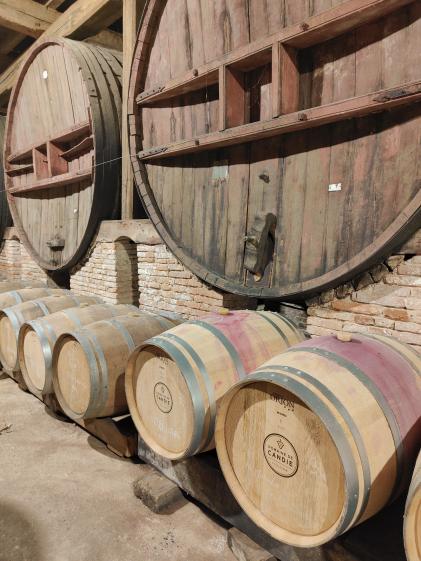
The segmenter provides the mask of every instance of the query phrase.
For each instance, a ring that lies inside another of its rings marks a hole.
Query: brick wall
[[[18,238],[11,234],[12,228],[8,228],[0,252],[0,274],[1,278],[28,281],[39,281],[44,282],[50,286],[55,286],[56,284],[45,271],[36,264],[29,255],[25,248]]]
[[[223,307],[231,309],[253,308],[257,306],[257,300],[225,293],[208,286],[181,265],[165,247],[155,232],[151,233],[149,220],[146,224],[139,225],[136,241],[132,241],[127,237],[111,241],[116,234],[116,228],[111,232],[105,229],[105,233],[100,231],[83,260],[70,271],[70,288],[74,293],[84,295],[97,295],[108,303],[124,303],[138,305],[145,310],[175,313],[187,318],[194,318],[211,311],[216,311]],[[48,275],[34,262],[18,239],[14,237],[4,241],[3,248],[0,252],[0,277],[15,279],[52,282]]]
[[[100,296],[105,302],[115,304],[133,304],[138,305],[139,299],[137,284],[137,263],[136,244],[127,239],[112,242],[100,241],[94,243],[84,260],[70,272],[70,289],[78,294]]]
[[[421,353],[421,255],[412,256],[394,255],[384,263],[365,273],[352,283],[348,283],[324,293],[308,302],[308,311],[307,330],[312,336],[334,334],[340,331],[381,334],[392,336],[403,342],[411,345]]]
[[[225,293],[210,287],[200,280],[182,265],[178,261],[166,248],[163,244],[155,245],[137,244],[138,268],[138,283],[140,294],[140,307],[150,311],[157,310],[179,314],[186,318],[195,318],[207,312],[217,311],[223,307],[231,309],[255,308],[258,302],[254,299]]]
[[[39,281],[44,282],[49,285],[56,285],[43,269],[39,267],[35,261],[30,256],[23,245],[21,244],[21,256],[20,268],[21,280],[28,281]]]
[[[3,244],[0,251],[0,278],[20,280],[21,278],[21,244],[19,240],[15,238],[3,240]]]

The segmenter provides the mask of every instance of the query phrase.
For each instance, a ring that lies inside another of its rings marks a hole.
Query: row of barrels
[[[183,458],[216,447],[224,477],[241,506],[253,520],[275,538],[295,546],[310,547],[323,544],[377,513],[408,488],[416,456],[421,447],[421,358],[415,350],[389,337],[353,335],[305,340],[303,333],[287,318],[268,312],[240,311],[209,315],[199,320],[184,322],[141,311],[133,306],[103,304],[93,297],[79,297],[65,291],[40,287],[0,293],[0,358],[6,371],[20,370],[30,391],[39,397],[54,393],[64,412],[73,419],[86,419],[130,413],[143,440],[158,453],[169,459]],[[405,520],[405,541],[409,560],[420,560],[421,486],[421,459],[414,473]]]
[[[408,489],[417,455],[421,448],[421,357],[414,349],[392,338],[379,335],[354,335],[328,336],[307,340],[290,320],[273,313],[240,311],[184,323],[144,343],[129,358],[126,374],[126,394],[131,415],[143,440],[157,453],[173,461],[215,447],[227,483],[240,505],[255,523],[277,540],[299,547],[312,547],[324,544],[371,517]],[[421,519],[420,461],[413,477],[405,521],[405,542],[409,561],[420,561]]]

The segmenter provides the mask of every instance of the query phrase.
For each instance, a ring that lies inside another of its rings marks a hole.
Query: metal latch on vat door
[[[258,212],[248,234],[244,238],[245,245],[244,268],[254,275],[256,281],[261,279],[268,264],[272,260],[274,249],[274,238],[277,219],[273,213]]]
[[[47,246],[51,248],[49,249],[56,250],[60,250],[64,248],[65,244],[65,240],[56,234],[51,240],[46,241]]]

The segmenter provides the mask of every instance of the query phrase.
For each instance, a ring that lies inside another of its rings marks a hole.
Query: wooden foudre
[[[408,561],[421,561],[421,451],[414,471],[407,499],[404,520],[404,541],[406,554]]]
[[[202,319],[188,322],[148,341],[131,355],[126,372],[126,393],[131,415],[141,436],[154,451],[169,459],[183,458],[214,447],[214,422],[219,399],[233,384],[274,355],[303,340],[304,336],[291,321],[277,314],[268,312],[237,311],[222,315],[213,314]]]
[[[383,336],[364,336],[354,334],[349,342],[340,341],[334,336],[321,337],[301,343],[272,359],[230,390],[222,401],[216,427],[216,444],[219,460],[227,482],[238,502],[254,522],[276,539],[295,546],[310,547],[325,543],[375,514],[409,485],[412,467],[421,444],[421,359],[416,351],[394,339]]]
[[[135,312],[107,320],[99,321],[79,330],[62,334],[57,340],[53,353],[53,382],[54,392],[64,412],[75,420],[114,416],[126,413],[128,409],[124,388],[124,373],[129,355],[135,348],[146,340],[173,327],[179,321],[140,311]]]
[[[67,39],[47,38],[31,48],[22,65],[10,99],[5,136],[5,181],[11,213],[20,238],[35,261],[44,269],[59,270],[68,268],[77,263],[87,250],[100,220],[114,218],[118,210],[121,161],[121,81],[122,69],[120,53]]]
[[[62,310],[48,316],[27,322],[20,329],[18,344],[18,359],[23,378],[29,390],[35,395],[39,397],[53,393],[52,374],[52,356],[55,343],[57,339],[61,334],[81,328],[89,324],[102,320],[134,312],[138,310],[135,306],[127,305],[98,304]]]
[[[133,57],[128,98],[130,153],[137,186],[147,212],[166,245],[183,264],[208,283],[230,292],[261,298],[300,297],[337,285],[380,261],[403,243],[420,226],[421,198],[419,169],[421,156],[421,67],[418,60],[421,46],[421,1],[412,0],[270,0],[201,1],[151,0],[146,4]]]
[[[28,321],[68,308],[75,307],[86,304],[96,304],[102,300],[94,296],[85,296],[75,295],[68,291],[61,291],[62,293],[52,295],[21,303],[8,308],[0,309],[0,360],[4,369],[9,372],[19,372],[18,351],[18,339],[21,326]]]

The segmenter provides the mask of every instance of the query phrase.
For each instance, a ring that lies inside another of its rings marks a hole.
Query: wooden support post
[[[226,97],[225,93],[226,89],[226,69],[224,65],[221,65],[218,70],[218,74],[219,100],[219,130],[221,131],[225,130],[226,126]]]
[[[136,39],[138,25],[145,0],[123,0],[123,69],[122,92],[123,107],[122,116],[122,202],[121,215],[122,219],[133,219],[133,214],[134,178],[130,158],[128,134],[127,107],[127,102],[131,65]]]
[[[274,118],[284,114],[292,113],[298,111],[299,101],[299,74],[297,66],[297,50],[277,42],[273,45],[272,54],[272,98],[273,102],[272,111],[272,117]]]
[[[248,101],[245,89],[245,77],[244,73],[237,69],[227,66],[225,76],[225,98],[226,128],[240,126],[248,122]]]

